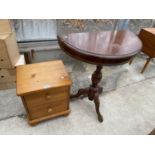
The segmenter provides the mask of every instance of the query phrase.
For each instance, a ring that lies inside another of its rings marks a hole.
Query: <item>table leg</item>
[[[152,58],[150,57],[149,57],[146,62],[141,72],[142,73],[143,73],[148,65]]]
[[[99,96],[100,95],[96,94],[94,100],[96,111],[96,112],[98,116],[98,120],[101,122],[103,122],[103,117],[100,112],[100,108],[99,110],[100,104]]]
[[[98,120],[101,122],[103,122],[103,118],[100,112],[99,107],[100,107],[99,94],[102,93],[103,88],[98,85],[102,78],[102,74],[101,69],[102,71],[102,66],[97,66],[96,69],[92,75],[92,79],[91,77],[92,83],[89,88],[87,88],[79,89],[78,93],[74,95],[71,95],[71,98],[73,98],[81,96],[87,96],[89,100],[94,101],[97,115],[98,115]]]
[[[77,93],[78,94],[72,94],[70,97],[71,99],[76,98],[82,96],[88,96],[89,88],[81,88],[83,89],[79,89]]]
[[[102,78],[102,74],[101,69],[102,71],[102,66],[97,66],[96,69],[92,75],[91,81],[92,79],[92,85],[90,86],[88,96],[89,100],[93,100],[95,104],[96,112],[98,116],[98,120],[101,122],[103,122],[103,116],[101,114],[99,109],[100,107],[99,94],[102,92],[103,88],[98,85]]]
[[[151,135],[155,135],[155,129],[154,129],[148,134]]]
[[[97,93],[101,94],[103,92],[103,88],[102,87],[98,87],[98,91],[100,92]]]

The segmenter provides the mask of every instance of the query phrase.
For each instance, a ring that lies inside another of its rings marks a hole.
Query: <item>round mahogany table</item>
[[[124,30],[120,31],[112,31],[94,32],[72,33],[71,33],[67,35],[59,35],[57,36],[59,44],[61,48],[64,52],[72,57],[81,61],[96,65],[96,70],[93,72],[91,80],[92,80],[92,84],[88,88],[84,88],[80,89],[79,90],[76,95],[71,95],[71,98],[78,97],[82,95],[84,96],[88,96],[88,100],[94,101],[98,119],[101,123],[103,120],[103,118],[100,112],[99,105],[100,107],[99,95],[102,91],[102,87],[98,85],[102,78],[102,66],[107,65],[109,66],[114,65],[120,65],[128,62],[129,61],[141,50],[142,44],[140,40],[135,34],[128,30]]]

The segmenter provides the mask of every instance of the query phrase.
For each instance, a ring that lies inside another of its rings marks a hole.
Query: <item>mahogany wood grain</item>
[[[146,54],[148,57],[148,58],[142,69],[141,73],[143,73],[151,60],[151,59],[155,57],[155,28],[145,28],[141,29],[141,30],[139,34],[139,37],[141,40],[143,44],[142,48],[142,52]]]
[[[71,98],[78,97],[82,95],[87,96],[89,100],[94,101],[97,115],[100,122],[102,122],[103,118],[100,112],[99,105],[100,107],[99,95],[102,91],[102,87],[98,85],[102,78],[102,66],[107,65],[118,65],[126,63],[129,61],[141,50],[142,44],[140,40],[135,34],[128,30],[125,30],[121,31],[113,31],[93,32],[73,33],[66,35],[57,36],[59,44],[63,51],[72,57],[79,60],[92,64],[96,65],[96,69],[92,75],[92,79],[91,77],[92,82],[90,86],[91,87],[79,89],[80,90],[76,93],[78,94],[71,95]]]
[[[97,32],[89,32],[77,33],[73,33],[66,35],[58,36],[58,41],[60,46],[64,51],[65,52],[74,58],[81,60],[88,63],[102,65],[117,65],[122,64],[128,61],[139,52],[140,52],[142,45],[141,41],[139,39],[135,34],[130,31],[122,30],[124,31],[117,31],[113,32],[109,31]]]
[[[155,55],[155,28],[145,28],[141,30],[139,34],[139,38],[140,38],[143,44],[142,49],[142,51],[150,57],[154,57]]]

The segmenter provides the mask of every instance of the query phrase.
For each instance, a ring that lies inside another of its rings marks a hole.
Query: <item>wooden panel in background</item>
[[[0,68],[14,68],[15,66],[15,65],[20,57],[18,46],[16,42],[16,38],[15,33],[8,33],[10,34],[6,34],[0,35]]]
[[[143,44],[142,51],[150,57],[154,57],[155,55],[155,28],[145,28],[141,30],[139,34],[139,38],[140,38]]]
[[[16,78],[16,70],[14,69],[0,69],[0,83],[14,82],[15,82]]]
[[[8,33],[12,33],[12,29],[10,20],[6,19],[0,19],[0,34]]]

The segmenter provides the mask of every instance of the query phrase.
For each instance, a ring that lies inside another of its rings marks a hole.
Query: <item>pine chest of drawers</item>
[[[47,62],[33,64],[20,66],[16,68],[16,72],[17,82],[16,81],[17,89],[17,96],[21,96],[23,103],[28,115],[28,121],[30,125],[33,125],[44,120],[63,115],[68,115],[70,111],[69,104],[69,98],[71,81],[68,75],[62,62],[63,61],[51,61]]]

